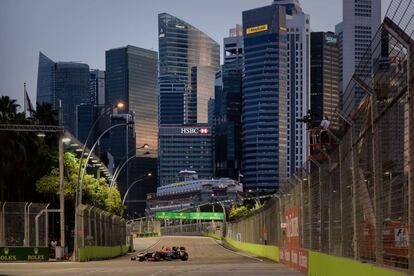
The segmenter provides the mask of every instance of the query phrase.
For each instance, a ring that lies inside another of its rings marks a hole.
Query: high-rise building
[[[287,120],[288,147],[287,174],[289,176],[302,166],[307,157],[307,136],[306,125],[296,120],[304,117],[310,108],[310,16],[303,12],[298,0],[274,0],[274,4],[280,5],[286,7],[287,42],[288,54],[287,89],[287,111],[288,115]]]
[[[103,71],[98,69],[94,69],[90,71],[90,85],[91,103],[94,105],[105,105],[105,71]]]
[[[381,0],[365,0],[355,1],[343,0],[343,20],[337,28],[339,36],[342,34],[342,43],[341,47],[342,59],[342,85],[340,89],[342,95],[343,110],[345,114],[349,114],[364,95],[363,89],[346,89],[355,71],[362,79],[366,76],[370,76],[372,72],[372,68],[365,68],[371,63],[371,43],[381,23]],[[363,62],[364,66],[357,66]]]
[[[134,119],[135,139],[135,146],[140,147],[145,144],[149,145],[149,154],[145,158],[153,158],[155,161],[158,156],[158,114],[157,110],[158,94],[157,82],[158,68],[158,63],[157,52],[128,45],[129,46],[108,50],[106,54],[105,91],[105,101],[107,106],[112,106],[119,102],[124,102],[124,108],[117,111],[120,115],[128,113],[132,115]],[[126,139],[125,132],[118,128],[119,133],[110,136],[110,152],[114,157],[116,167],[128,157],[136,154],[135,147],[129,147],[125,152]],[[141,209],[143,206],[136,203],[140,200],[146,199],[146,194],[156,190],[156,179],[152,178],[146,178],[142,184],[146,191],[139,193],[138,189],[131,190],[126,201],[128,208],[128,212]],[[133,172],[130,171],[127,183],[123,183],[126,190],[134,179],[149,172],[140,170],[144,167],[136,165]],[[153,173],[157,170],[156,166],[150,169]],[[155,165],[157,162],[149,162]],[[138,155],[143,154],[138,151]],[[118,146],[122,148],[117,149]]]
[[[327,119],[331,121],[334,116],[339,103],[339,55],[338,38],[333,32],[311,32],[311,95],[312,117],[313,123],[318,127],[323,119]]]
[[[51,103],[53,108],[57,109],[60,101],[62,102],[63,114],[63,124],[71,133],[76,135],[77,131],[76,126],[77,128],[77,106],[83,104],[90,104],[89,83],[89,67],[87,64],[72,62],[55,62],[53,61],[42,53],[39,53],[39,59],[38,82],[37,102],[41,103],[44,102]]]
[[[184,115],[184,123],[207,123],[208,119],[208,100],[214,96],[214,86],[215,74],[219,68],[220,59],[219,44],[204,33],[186,22],[167,13],[163,13],[158,16],[159,32],[159,78],[164,87],[162,94],[172,92],[164,88],[177,86],[178,80],[185,89],[184,101],[181,100],[182,96],[180,93],[175,93],[178,98],[177,102],[183,103]],[[171,97],[160,95],[160,114],[164,113],[163,107],[170,108],[170,103],[166,104],[162,101],[172,101]],[[169,85],[165,82],[170,78],[174,85]],[[177,109],[178,115],[182,114],[181,107]]]
[[[244,59],[243,82],[242,117],[243,143],[242,147],[243,157],[242,171],[244,188],[254,188],[266,190],[273,190],[277,188],[280,182],[286,179],[287,151],[287,62],[287,41],[286,8],[272,3],[271,5],[243,12],[243,21]]]
[[[159,125],[184,124],[185,112],[185,98],[187,94],[187,86],[184,81],[180,80],[180,78],[172,75],[168,75],[159,78],[159,86],[160,92],[158,104],[159,116]]]
[[[56,109],[55,102],[56,102],[55,85],[55,62],[49,58],[41,52],[39,54],[38,72],[37,87],[37,100],[36,98],[37,103],[44,103],[44,102],[52,104],[53,108]]]
[[[338,41],[338,46],[339,52],[338,50],[339,56],[339,107],[338,105],[339,110],[342,110],[343,104],[342,100],[343,90],[343,23],[341,22],[336,25],[335,26],[335,33],[337,37]]]
[[[81,104],[76,106],[76,131],[75,135],[77,138],[81,143],[85,143],[92,126],[96,118],[95,114],[94,113],[94,106],[91,104]],[[88,147],[92,147],[95,140],[94,137],[90,137],[93,138],[88,141]]]
[[[159,143],[160,147],[159,168],[159,182],[160,186],[175,183],[178,179],[180,171],[195,171],[200,179],[209,179],[213,177],[213,157],[212,132],[211,127],[207,124],[198,124],[196,125],[172,125],[160,126],[159,131]]]
[[[215,111],[214,122],[215,156],[214,160],[215,164],[215,176],[220,177],[228,177],[237,180],[241,169],[241,158],[242,154],[241,147],[241,131],[242,87],[243,55],[243,35],[241,26],[237,24],[236,28],[230,30],[230,36],[224,39],[224,64],[221,69],[216,75]]]

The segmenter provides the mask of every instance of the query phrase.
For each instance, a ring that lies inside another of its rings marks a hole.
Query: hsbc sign
[[[208,134],[209,131],[208,128],[181,128],[181,134]]]

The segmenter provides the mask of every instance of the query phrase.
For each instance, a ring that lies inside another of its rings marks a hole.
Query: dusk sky
[[[158,50],[158,39],[157,14],[166,12],[186,21],[207,34],[221,44],[224,37],[228,36],[228,30],[237,24],[241,24],[242,11],[271,4],[271,0],[124,0],[38,0],[34,1],[12,0],[0,0],[0,95],[7,95],[18,100],[19,104],[23,105],[23,83],[27,82],[27,89],[33,102],[36,98],[38,56],[41,51],[55,61],[77,61],[89,64],[91,69],[105,69],[105,51],[112,48],[129,45]],[[311,26],[313,31],[333,31],[335,24],[342,20],[342,0],[301,0],[303,10],[311,16]],[[389,4],[390,0],[382,0],[382,9],[384,14]]]

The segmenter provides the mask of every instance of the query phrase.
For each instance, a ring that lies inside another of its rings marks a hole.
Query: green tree
[[[83,202],[96,207],[121,216],[124,209],[121,203],[120,193],[116,187],[113,188],[110,195],[108,184],[105,178],[96,179],[93,175],[86,174],[83,180]],[[75,196],[77,183],[77,175],[80,161],[73,153],[66,152],[64,156],[65,170],[65,176],[64,180],[65,188],[65,198],[73,200]],[[37,181],[36,185],[38,193],[53,194],[57,195],[59,188],[59,173],[57,169],[53,168],[50,173]]]

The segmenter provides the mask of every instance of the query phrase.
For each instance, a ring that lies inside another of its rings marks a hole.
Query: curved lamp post
[[[127,190],[126,191],[122,201],[122,205],[124,205],[125,201],[130,190],[135,184],[142,181],[147,177],[153,176],[151,175],[153,174],[149,173],[147,174],[143,176],[142,176],[133,182],[131,184]]]
[[[92,154],[92,153],[100,140],[106,133],[115,128],[120,126],[124,126],[128,125],[133,124],[133,122],[129,122],[127,123],[123,123],[114,125],[105,130],[98,138],[92,147],[85,161],[85,165],[83,168],[81,178],[79,184],[79,204],[83,203],[82,202],[82,198],[83,180],[84,176],[85,176],[87,165]]]
[[[133,159],[134,158],[138,156],[136,155],[134,155],[125,160],[122,164],[117,167],[114,173],[109,186],[110,188],[110,192],[111,194],[112,188],[116,180],[120,173],[127,163]],[[147,148],[149,147],[148,144],[144,144],[144,145],[136,149],[138,150],[143,148]],[[145,152],[144,155],[150,154],[149,152]]]
[[[211,199],[213,199],[222,207],[223,211],[223,222],[222,237],[226,237],[226,230],[227,232],[226,222],[227,218],[226,217],[226,210],[224,205],[223,202],[220,201],[212,195]]]
[[[123,126],[131,124],[134,124],[131,122],[127,122],[129,123],[123,123],[114,125],[105,130],[98,138],[89,152],[88,156],[86,160],[85,165],[82,172],[82,178],[80,178],[78,173],[78,177],[79,181],[77,187],[76,185],[75,202],[75,222],[74,243],[74,254],[75,256],[74,261],[77,261],[79,259],[78,246],[78,222],[79,206],[82,202],[83,179],[83,177],[86,171],[87,165],[87,164],[94,149],[98,143],[101,137],[111,130],[116,127]],[[80,162],[80,169],[82,166],[82,162]],[[86,142],[84,148],[85,149],[86,147]]]
[[[113,106],[107,107],[101,115],[97,118],[93,124],[90,129],[87,137],[84,143],[80,159],[80,163],[78,173],[77,184],[79,187],[81,176],[82,162],[84,154],[85,153],[88,142],[93,133],[94,130],[97,124],[103,116],[107,114],[107,112],[111,111],[111,110],[124,107],[124,103],[120,102]]]

